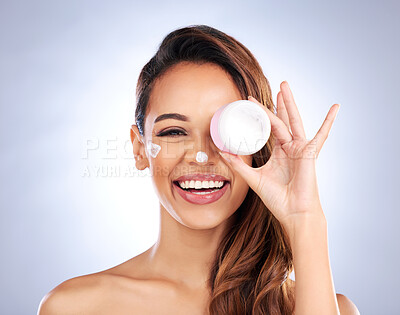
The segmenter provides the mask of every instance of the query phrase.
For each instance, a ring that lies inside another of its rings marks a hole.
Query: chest
[[[123,315],[141,314],[152,315],[185,315],[189,314],[194,315],[208,315],[208,308],[207,310],[209,296],[207,292],[184,290],[172,290],[165,288],[164,290],[159,288],[144,288],[143,286],[142,290],[124,290],[116,289],[111,292],[104,292],[103,296],[99,298],[98,308],[92,313],[98,315],[112,315],[116,314]]]

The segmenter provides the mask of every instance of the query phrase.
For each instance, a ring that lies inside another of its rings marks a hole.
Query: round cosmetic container
[[[255,153],[262,149],[267,142],[269,138],[271,130],[271,125],[268,115],[261,106],[251,101],[245,100],[239,100],[223,106],[215,112],[211,120],[210,129],[211,136],[213,141],[218,148],[223,151],[238,155],[250,155]]]

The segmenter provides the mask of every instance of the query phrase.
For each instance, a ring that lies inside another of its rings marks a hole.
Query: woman
[[[39,308],[39,314],[284,314],[344,314],[360,314],[351,300],[340,294],[335,294],[328,255],[327,224],[319,198],[315,168],[315,161],[328,135],[339,108],[338,103],[331,107],[319,131],[311,141],[307,140],[299,113],[287,82],[281,82],[275,109],[269,83],[251,52],[234,38],[209,26],[197,25],[176,30],[166,36],[155,55],[142,69],[137,86],[136,124],[130,130],[137,170],[150,169],[155,190],[160,201],[160,233],[157,242],[145,252],[111,269],[67,280],[55,288],[44,297]],[[272,134],[264,148],[253,155],[239,156],[220,152],[212,141],[209,131],[211,116],[223,105],[247,97],[266,111],[271,121]],[[287,277],[295,269],[296,282]],[[204,161],[197,158],[199,152],[207,157]],[[191,181],[198,182],[196,187],[188,187]]]

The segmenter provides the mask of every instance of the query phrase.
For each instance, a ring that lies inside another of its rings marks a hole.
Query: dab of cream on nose
[[[206,153],[204,152],[199,151],[198,153],[197,151],[196,160],[197,161],[200,163],[209,161],[208,160],[208,157]]]
[[[156,157],[160,151],[162,147],[149,141],[147,145],[147,150],[149,153],[151,157],[156,158]]]

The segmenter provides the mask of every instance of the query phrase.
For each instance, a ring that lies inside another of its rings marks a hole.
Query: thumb
[[[254,190],[258,184],[257,177],[257,173],[254,168],[245,163],[238,155],[236,155],[226,152],[218,152],[225,160],[229,162],[233,169],[238,172],[241,177],[247,182],[250,187]]]

